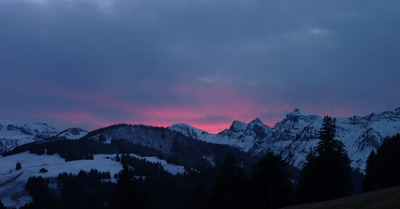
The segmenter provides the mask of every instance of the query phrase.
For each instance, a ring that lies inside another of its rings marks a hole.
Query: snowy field
[[[30,154],[28,151],[20,154],[3,157],[0,158],[0,198],[5,206],[13,206],[20,207],[27,203],[31,202],[33,200],[25,189],[25,185],[29,177],[36,176],[41,176],[45,178],[53,177],[57,177],[59,173],[66,172],[76,174],[81,170],[89,171],[93,168],[104,172],[108,171],[113,179],[115,173],[117,173],[122,169],[122,165],[114,160],[115,155],[100,154],[94,155],[94,160],[85,160],[71,161],[67,162],[57,154],[53,155],[42,155]],[[20,162],[22,166],[22,170],[15,170],[17,162]],[[38,172],[42,167],[49,171],[45,173]]]
[[[59,173],[65,172],[69,173],[78,174],[80,170],[90,171],[92,168],[102,172],[110,172],[112,182],[117,180],[113,178],[115,173],[118,173],[122,168],[122,163],[115,161],[116,154],[98,154],[94,155],[94,160],[80,160],[67,162],[57,154],[53,155],[43,155],[31,154],[28,152],[18,154],[4,157],[0,157],[0,199],[5,206],[9,206],[20,207],[32,201],[31,197],[25,189],[25,185],[30,176],[41,176],[45,178],[57,177]],[[130,155],[141,159],[145,159],[149,162],[160,163],[164,168],[168,172],[175,175],[179,173],[184,174],[185,170],[183,166],[168,164],[165,160],[161,160],[155,157],[143,157],[132,154]],[[21,163],[22,167],[21,170],[15,170],[17,162]],[[49,171],[45,173],[38,172],[43,168]]]

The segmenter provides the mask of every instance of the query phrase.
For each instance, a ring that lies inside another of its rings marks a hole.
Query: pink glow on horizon
[[[247,98],[229,89],[219,90],[219,93],[224,96],[223,102],[214,102],[215,97],[208,96],[209,89],[202,89],[192,90],[202,103],[188,104],[144,104],[140,105],[128,102],[119,101],[106,94],[95,94],[88,92],[81,91],[77,93],[65,90],[54,90],[57,88],[46,88],[47,94],[51,94],[77,102],[76,107],[64,110],[55,110],[48,112],[44,110],[40,112],[32,113],[36,117],[44,117],[60,121],[77,126],[84,126],[91,130],[119,123],[137,124],[141,124],[165,127],[178,123],[186,123],[195,127],[211,133],[217,133],[225,129],[229,128],[233,120],[239,120],[245,122],[249,122],[258,117],[263,113],[273,111],[279,109],[279,106],[260,106]],[[125,113],[126,117],[122,118],[108,118],[98,112],[92,111],[92,107],[100,107],[110,111],[121,111]],[[277,121],[262,120],[268,125],[273,126]],[[189,87],[181,87],[182,90]]]
[[[148,103],[138,104],[134,102],[126,101],[114,97],[111,93],[82,91],[76,92],[58,88],[42,87],[47,94],[66,99],[74,105],[65,109],[44,110],[39,112],[21,113],[36,118],[43,117],[53,120],[59,121],[60,124],[64,123],[64,128],[70,128],[65,125],[72,125],[85,128],[91,130],[119,123],[137,124],[141,124],[164,127],[170,126],[176,123],[185,123],[210,133],[217,133],[225,129],[229,128],[234,119],[248,123],[258,117],[268,126],[273,127],[278,122],[284,119],[286,114],[298,107],[303,108],[304,106],[310,108],[309,104],[292,106],[277,101],[273,101],[266,104],[261,104],[257,103],[253,96],[224,86],[202,86],[198,84],[191,85],[187,84],[173,87],[170,91],[176,91],[180,96],[190,98],[194,100],[193,102],[178,102],[174,104],[170,102],[160,103]],[[350,103],[332,109],[321,105],[311,107],[312,111],[310,114],[337,116],[345,117],[352,116],[347,114],[349,109],[353,109]]]
[[[90,98],[85,95],[64,94],[63,96],[77,98],[80,100],[85,99],[90,101],[91,103],[112,109],[116,109],[127,113],[127,115],[136,115],[140,116],[141,120],[129,119],[115,120],[105,120],[96,114],[82,111],[78,113],[74,112],[70,113],[56,113],[51,116],[70,123],[79,124],[87,123],[93,129],[111,125],[118,123],[125,123],[142,124],[166,127],[178,123],[186,123],[202,130],[212,133],[217,133],[228,128],[234,120],[240,120],[244,122],[248,122],[260,116],[260,111],[267,111],[267,109],[275,110],[278,107],[267,107],[263,108],[259,107],[255,104],[248,102],[231,101],[229,107],[209,106],[200,104],[192,105],[177,104],[175,105],[138,105],[126,102],[117,102],[111,99],[107,99],[106,97],[90,95]],[[206,118],[209,116],[215,116],[227,119],[215,121]],[[271,121],[263,121],[268,125],[273,126],[278,120]]]

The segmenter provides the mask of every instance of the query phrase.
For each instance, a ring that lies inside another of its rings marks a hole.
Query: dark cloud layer
[[[400,17],[398,1],[242,1],[202,1],[172,0],[168,1],[148,0],[144,1],[112,0],[0,0],[0,117],[23,121],[44,120],[65,127],[75,124],[90,129],[116,122],[146,123],[158,125],[167,125],[178,122],[185,122],[215,131],[228,126],[232,119],[248,121],[257,117],[272,126],[286,114],[298,106],[314,114],[341,116],[361,115],[392,109],[400,106],[400,38]]]

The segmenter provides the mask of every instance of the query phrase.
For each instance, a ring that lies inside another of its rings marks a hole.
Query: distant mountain
[[[57,129],[51,126],[46,123],[28,123],[23,125],[19,125],[11,121],[6,120],[2,120],[0,123],[0,154],[1,154],[14,148],[21,145],[33,142],[40,141],[52,138],[78,139],[86,135],[88,132],[79,128],[72,128],[65,130],[61,132]]]
[[[206,142],[219,144],[223,144],[239,148],[243,151],[247,152],[259,141],[265,139],[272,129],[266,125],[258,118],[248,124],[240,121],[234,121],[229,129],[225,129],[225,130],[217,134],[211,134],[206,132],[202,130],[197,129],[189,125],[185,124],[176,124],[168,127],[168,129],[180,132],[187,136]]]
[[[125,141],[136,146],[138,148],[133,153],[145,156],[146,155],[155,155],[163,159],[168,159],[174,163],[186,166],[192,168],[197,168],[200,166],[214,166],[222,162],[228,154],[235,155],[237,161],[243,163],[244,167],[250,168],[255,161],[255,159],[249,155],[235,147],[219,144],[207,142],[195,139],[195,136],[200,136],[204,133],[209,134],[205,132],[183,124],[174,125],[177,129],[185,131],[186,126],[188,128],[186,134],[165,128],[140,125],[119,124],[99,129],[89,133],[81,140],[90,140],[100,142],[107,144],[117,143],[120,141]]]
[[[202,141],[212,143],[229,145],[238,148],[255,156],[260,156],[269,151],[282,155],[290,164],[296,167],[301,168],[309,151],[319,142],[318,137],[323,118],[319,116],[310,114],[300,109],[296,109],[287,115],[285,119],[278,123],[272,128],[262,123],[261,119],[256,119],[248,124],[238,121],[234,121],[229,129],[227,129],[217,134],[211,134],[185,124],[177,124],[167,128],[179,132]],[[352,161],[351,167],[364,170],[367,158],[371,151],[376,149],[382,142],[385,137],[392,136],[400,132],[400,108],[380,113],[367,115],[363,117],[356,116],[348,118],[335,117],[337,129],[336,138],[344,143],[348,152],[349,156]]]
[[[19,125],[10,121],[4,120],[0,122],[0,154],[15,147],[28,143],[36,141],[44,140],[44,139],[55,135],[59,132],[56,128],[52,127],[45,123],[28,123],[23,125]]]

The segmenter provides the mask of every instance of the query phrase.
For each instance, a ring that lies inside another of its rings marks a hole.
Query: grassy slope
[[[362,208],[365,209],[387,209],[400,208],[400,185],[395,187],[389,188],[353,196],[329,201],[300,205],[293,206],[284,208],[285,209],[339,209],[337,208],[344,209]]]

